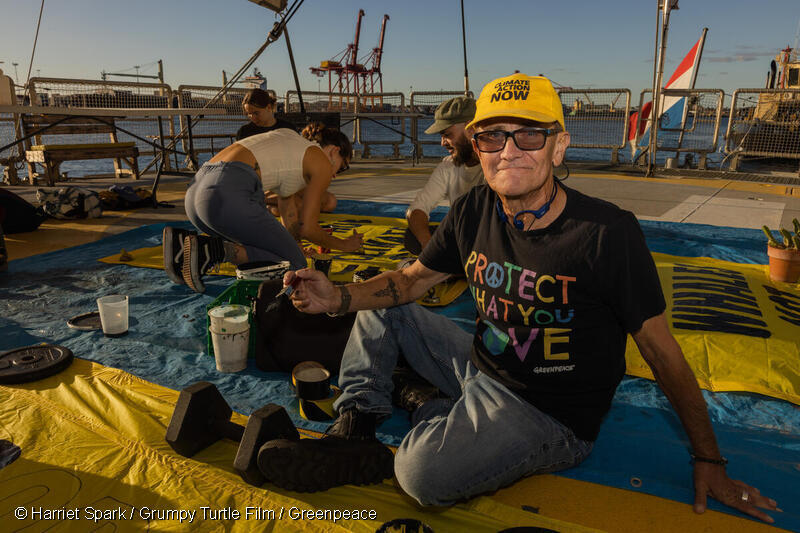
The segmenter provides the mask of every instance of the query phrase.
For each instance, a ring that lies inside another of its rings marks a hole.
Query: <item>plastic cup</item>
[[[127,334],[129,326],[129,297],[126,295],[109,295],[97,299],[97,303],[103,332],[106,337],[119,337]]]

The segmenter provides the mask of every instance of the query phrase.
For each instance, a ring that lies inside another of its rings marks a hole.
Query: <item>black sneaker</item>
[[[184,282],[196,292],[201,293],[205,291],[205,286],[202,281],[202,277],[210,270],[224,261],[224,250],[222,238],[202,235],[187,235],[184,240],[182,274]]]
[[[258,455],[258,466],[268,481],[282,488],[299,492],[316,492],[347,484],[362,485],[379,483],[394,475],[394,457],[391,450],[375,438],[375,414],[363,414],[351,409],[342,413],[321,439],[301,439],[297,441],[283,439],[269,441],[262,446]]]
[[[0,469],[1,469],[15,461],[21,455],[21,448],[7,440],[3,439],[0,442]]]
[[[443,395],[437,387],[431,384],[412,369],[407,367],[398,367],[393,371],[392,380],[393,383],[392,400],[393,405],[397,406],[411,413],[421,406],[421,405],[430,400],[443,397]]]
[[[196,232],[167,226],[163,229],[162,236],[162,240],[163,260],[164,268],[170,280],[176,284],[184,284],[182,274],[184,238],[188,235],[196,235]]]

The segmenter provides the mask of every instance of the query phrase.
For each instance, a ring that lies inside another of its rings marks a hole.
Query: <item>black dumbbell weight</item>
[[[257,467],[257,457],[260,447],[269,440],[280,439],[300,440],[299,434],[283,407],[273,404],[268,404],[256,410],[251,414],[245,427],[231,421],[232,410],[214,385],[207,382],[198,382],[182,390],[166,433],[166,440],[176,452],[186,457],[190,457],[222,438],[226,438],[240,443],[233,465],[244,481],[252,485],[260,486],[267,480]]]

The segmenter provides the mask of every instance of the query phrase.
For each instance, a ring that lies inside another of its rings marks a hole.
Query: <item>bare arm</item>
[[[291,296],[294,305],[300,310],[307,313],[315,313],[328,312],[341,314],[352,311],[383,308],[411,302],[424,295],[430,287],[448,278],[450,275],[429,269],[417,261],[405,269],[398,271],[389,271],[363,282],[337,286],[331,284],[322,273],[307,269],[287,273],[284,278],[284,284],[290,284],[296,275],[302,280]]]
[[[669,331],[665,315],[661,314],[647,320],[633,337],[643,357],[650,367],[658,383],[675,410],[690,440],[694,455],[717,460],[721,457],[706,406],[692,370],[687,363],[677,342]],[[770,523],[775,521],[756,507],[777,510],[776,501],[761,495],[757,489],[737,480],[729,479],[724,466],[699,461],[694,464],[695,512],[700,513],[704,512],[708,495],[729,506]],[[746,493],[747,499],[742,498]]]
[[[423,249],[431,238],[431,235],[429,227],[429,218],[426,213],[418,209],[414,209],[409,214],[407,219],[409,229],[419,242]]]
[[[417,194],[409,206],[406,217],[408,221],[409,229],[421,244],[421,249],[426,246],[431,237],[429,226],[429,213],[441,201],[447,197],[447,185],[453,174],[453,164],[444,162],[437,165],[425,185]]]
[[[316,244],[332,249],[336,249],[351,252],[357,251],[363,244],[361,236],[356,232],[351,236],[345,239],[340,239],[329,234],[322,229],[319,224],[319,214],[323,199],[333,176],[330,160],[319,147],[310,147],[307,151],[303,161],[303,171],[308,183],[303,193],[302,212],[300,216],[300,236]]]
[[[294,195],[287,197],[277,197],[277,205],[281,218],[283,224],[295,240],[300,241],[302,237],[302,231],[301,231],[303,222],[300,220],[300,216],[298,212],[297,205]]]

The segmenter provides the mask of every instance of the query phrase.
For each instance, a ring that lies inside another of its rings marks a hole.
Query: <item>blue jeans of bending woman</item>
[[[469,359],[473,337],[447,318],[430,312],[415,303],[386,309],[359,312],[343,356],[339,381],[343,394],[334,406],[341,411],[352,407],[381,416],[391,414],[392,373],[401,352],[413,369],[450,397],[428,401],[414,412],[411,431],[404,438],[395,457],[395,475],[404,491],[423,505],[446,505],[506,486],[525,476],[561,470],[577,465],[590,454],[594,443],[578,439],[570,429],[516,395],[503,385],[476,369]]]
[[[252,167],[240,162],[205,163],[195,175],[185,195],[185,210],[190,221],[199,231],[243,245],[249,262],[260,261],[279,262],[288,259],[293,269],[306,268],[307,262],[297,242],[280,222],[265,208],[263,187],[259,178]]]

